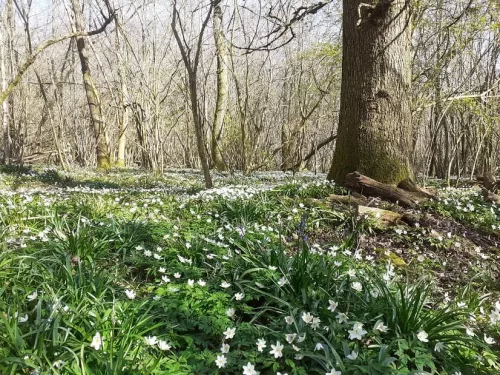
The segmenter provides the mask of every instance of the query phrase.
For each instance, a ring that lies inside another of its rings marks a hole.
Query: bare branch
[[[1,92],[0,97],[0,103],[3,103],[12,93],[16,87],[19,83],[22,77],[29,68],[36,60],[42,52],[43,52],[48,48],[65,40],[77,37],[92,36],[102,33],[107,27],[115,18],[115,13],[112,13],[108,18],[107,17],[100,28],[91,31],[85,32],[78,32],[69,34],[53,39],[48,40],[38,47],[25,61],[21,66],[18,71],[15,77],[10,81],[5,90]]]

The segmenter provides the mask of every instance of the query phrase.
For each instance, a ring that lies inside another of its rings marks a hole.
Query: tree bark
[[[97,168],[109,169],[111,166],[111,158],[108,144],[106,140],[107,139],[105,125],[103,119],[101,103],[99,95],[91,74],[89,59],[85,36],[76,36],[77,46],[87,100],[90,112],[91,121],[93,128],[96,144]],[[74,21],[75,32],[80,33],[84,33],[84,21],[82,8],[78,0],[72,0],[73,11],[75,16]]]
[[[118,66],[118,73],[120,81],[120,89],[121,112],[119,118],[119,129],[118,152],[116,166],[122,168],[126,166],[125,156],[126,144],[126,131],[128,127],[128,108],[127,104],[128,94],[128,89],[125,80],[125,74],[124,63],[122,55],[120,36],[121,26],[120,18],[117,14],[115,18],[116,34],[116,43]]]
[[[213,5],[211,2],[207,15],[202,24],[200,32],[197,39],[197,43],[193,60],[190,54],[192,48],[185,44],[185,39],[181,38],[177,29],[178,17],[177,1],[173,1],[173,13],[171,25],[174,36],[181,53],[185,68],[186,68],[188,81],[188,89],[190,96],[191,107],[196,137],[198,153],[202,167],[206,188],[212,188],[213,184],[210,172],[210,167],[205,142],[205,135],[203,131],[203,118],[200,112],[197,83],[197,76],[202,46],[204,32],[211,16]],[[179,25],[183,34],[182,25]]]
[[[228,51],[223,29],[223,13],[221,5],[222,0],[214,0],[213,18],[214,36],[216,52],[217,66],[217,96],[214,119],[212,128],[211,151],[212,161],[216,169],[222,171],[228,169],[222,157],[221,146],[221,142],[228,102],[228,91],[229,87],[228,76],[227,55]]]
[[[412,175],[410,160],[412,133],[410,100],[409,93],[411,82],[411,54],[410,5],[408,0],[344,0],[342,84],[339,124],[337,144],[328,178],[343,184],[348,173],[358,171],[380,182],[391,184],[397,184]]]
[[[2,30],[2,34],[6,36],[5,41],[0,36],[0,50],[1,66],[2,92],[6,91],[8,87],[8,81],[11,77],[13,73],[13,40],[14,18],[13,0],[7,0],[5,7],[6,14],[5,31],[5,35]],[[4,152],[3,153],[3,163],[7,165],[10,164],[11,154],[11,141],[10,128],[12,119],[10,115],[12,110],[13,111],[11,98],[6,97],[2,99],[2,119],[3,141]]]
[[[381,183],[361,174],[358,171],[347,175],[345,179],[345,186],[353,190],[366,196],[379,197],[385,200],[407,207],[413,208],[417,206],[420,200],[426,200],[420,197],[418,197],[412,193],[388,184]]]

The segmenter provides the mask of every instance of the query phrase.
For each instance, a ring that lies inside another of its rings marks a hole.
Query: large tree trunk
[[[340,114],[337,144],[328,178],[344,184],[346,174],[357,171],[383,183],[396,184],[412,175],[410,161],[412,133],[409,91],[411,82],[411,49],[410,0],[344,0],[342,81]]]
[[[81,36],[76,38],[78,51],[81,65],[85,91],[90,112],[91,120],[97,145],[96,149],[97,159],[97,167],[107,169],[111,167],[111,160],[109,148],[107,140],[105,125],[103,119],[101,103],[97,89],[92,78],[89,62],[88,51],[86,45],[86,36]],[[75,17],[74,22],[75,32],[84,33],[84,21],[82,9],[78,0],[72,0],[73,11]]]
[[[217,170],[225,170],[226,166],[223,159],[221,151],[221,142],[228,102],[228,86],[227,47],[224,34],[222,20],[223,22],[223,14],[221,4],[222,0],[214,0],[213,20],[215,47],[216,47],[217,69],[217,96],[214,120],[212,128],[211,151],[212,162]]]

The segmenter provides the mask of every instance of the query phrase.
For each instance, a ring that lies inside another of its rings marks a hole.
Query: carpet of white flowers
[[[160,176],[134,171],[93,172],[88,170],[60,171],[54,169],[34,170],[11,168],[0,173],[0,374],[6,374],[277,374],[346,375],[369,374],[426,374],[457,375],[500,374],[500,249],[500,208],[483,200],[478,189],[439,189],[439,198],[420,208],[437,220],[435,227],[425,223],[381,229],[374,218],[359,218],[351,207],[331,206],[329,194],[347,194],[342,189],[314,174],[259,173],[249,177],[238,175],[215,175],[216,188],[205,191],[198,171],[173,170]]]

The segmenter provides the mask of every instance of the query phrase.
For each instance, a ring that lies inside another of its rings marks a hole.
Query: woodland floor
[[[5,168],[0,171],[0,349],[0,374],[86,373],[219,374],[251,373],[250,364],[262,373],[329,374],[332,368],[342,369],[342,374],[416,374],[495,374],[499,352],[500,326],[493,314],[500,302],[500,207],[483,200],[478,187],[447,188],[434,181],[431,187],[438,197],[411,211],[385,202],[375,202],[375,206],[419,217],[418,222],[385,227],[374,217],[359,217],[353,207],[331,203],[330,194],[348,194],[343,189],[324,181],[324,174],[267,172],[249,176],[214,173],[215,189],[205,192],[199,171],[170,170],[160,176],[132,170],[115,170],[103,173],[78,168],[69,172],[48,168]],[[373,306],[373,313],[362,312],[371,309],[371,297],[368,276],[373,273],[383,274],[398,283],[434,285],[413,328],[395,329],[397,322]],[[438,334],[427,343],[415,338],[425,327],[425,311],[448,306],[467,309],[474,320],[462,326],[475,330],[479,339],[493,339],[487,353],[476,348],[467,353],[449,346],[449,361],[432,347],[441,341]],[[372,331],[362,340],[346,340],[335,319],[330,322],[320,299],[339,302],[337,311],[348,311],[357,318],[345,323],[364,322],[366,329],[381,318],[394,331],[389,340]],[[121,311],[140,320],[131,322],[130,337],[113,340],[114,325],[102,317],[116,313],[115,298],[122,299]],[[288,342],[281,356],[263,356],[252,347],[254,340],[263,338],[267,341],[266,354],[274,341]],[[331,328],[322,337],[300,316],[309,310]],[[382,369],[381,353],[368,345],[373,341],[389,346],[399,344]],[[238,328],[234,342],[239,352],[220,352],[220,344],[233,341],[227,331],[232,325]],[[54,304],[95,318],[56,317]],[[367,294],[359,300],[359,312],[350,300],[361,296],[348,287],[359,280]],[[280,336],[280,331],[292,335],[307,332],[307,340],[300,344]],[[305,256],[311,264],[330,268],[320,271],[294,261]],[[255,270],[271,269],[271,285],[261,285],[269,282]],[[281,322],[285,316],[294,318],[296,330]],[[97,331],[106,336],[101,347],[95,348]],[[349,358],[350,350],[360,353],[356,367]],[[322,284],[321,276],[338,282],[338,286]],[[126,346],[147,339],[142,349]],[[413,350],[412,342],[425,347]],[[91,278],[88,286],[81,278]]]

